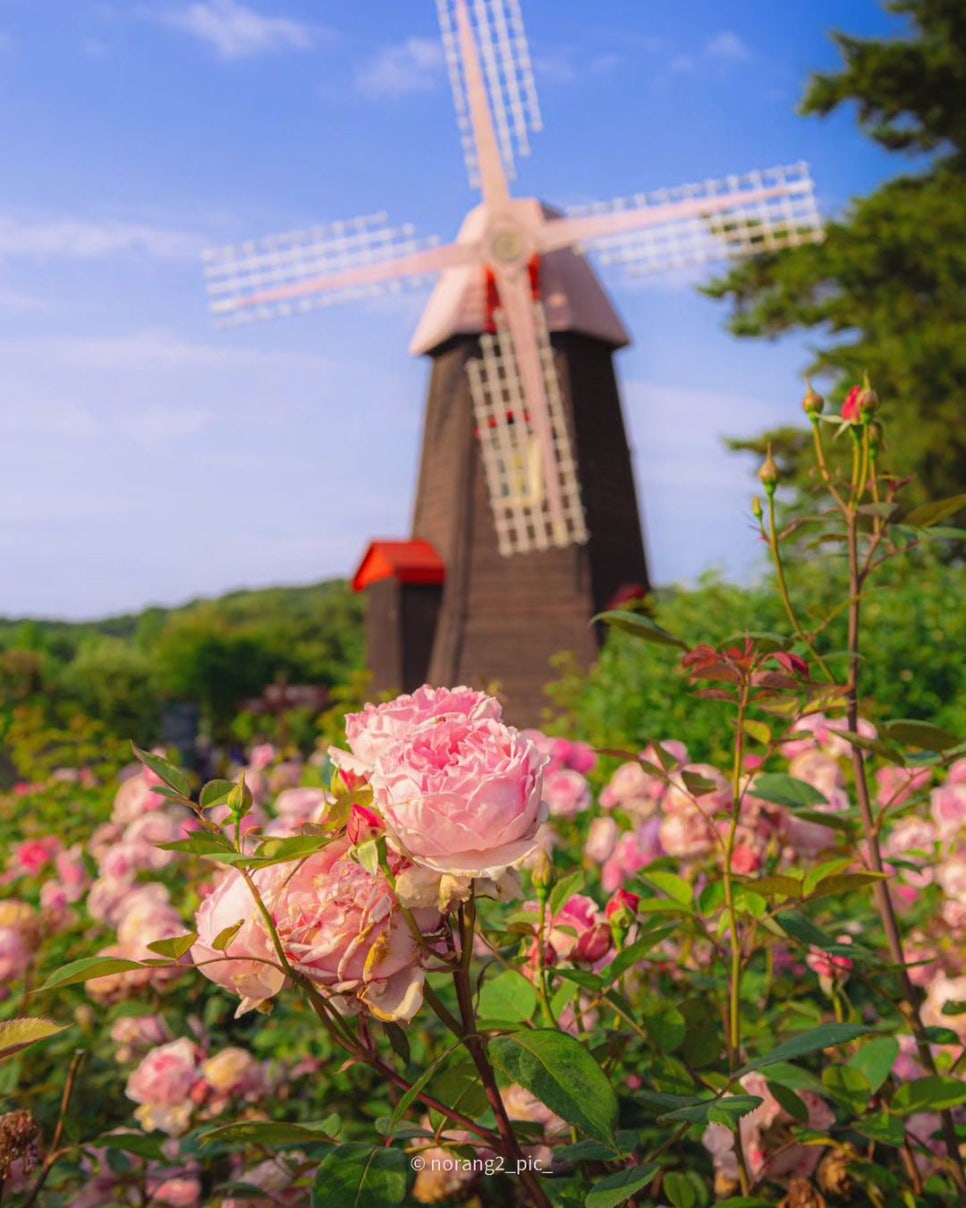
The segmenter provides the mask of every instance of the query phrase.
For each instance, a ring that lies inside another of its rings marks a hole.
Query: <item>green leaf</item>
[[[400,1149],[379,1147],[375,1148],[363,1143],[352,1143],[338,1146],[323,1159],[316,1172],[311,1191],[311,1208],[394,1208],[405,1201],[410,1166],[406,1154]]]
[[[67,1025],[60,1025],[46,1018],[15,1018],[0,1023],[0,1059],[8,1057],[32,1045],[55,1035],[65,1030]]]
[[[235,786],[233,781],[221,779],[217,779],[206,783],[202,788],[199,795],[199,805],[206,809],[225,802]]]
[[[489,1050],[495,1065],[512,1082],[517,1082],[558,1115],[597,1140],[613,1144],[618,1112],[618,1103],[611,1081],[603,1072],[597,1062],[577,1040],[565,1033],[548,1029],[539,1029],[498,1038],[490,1043]]]
[[[242,919],[237,922],[222,929],[214,939],[211,945],[214,950],[219,951],[226,951],[229,946],[243,925],[246,920]]]
[[[688,650],[688,645],[643,614],[617,610],[600,613],[592,617],[592,622],[602,622],[612,627],[628,633],[640,639],[658,644],[676,647],[684,650]]]
[[[690,794],[695,797],[700,797],[716,791],[719,786],[713,781],[699,773],[683,768],[680,773],[681,780]]]
[[[141,962],[119,958],[94,956],[80,959],[63,966],[50,976],[38,989],[38,993],[101,977],[142,968]]]
[[[800,1123],[807,1123],[809,1116],[807,1105],[803,1101],[794,1091],[780,1083],[767,1080],[767,1086],[769,1091],[787,1113]]]
[[[814,924],[802,913],[795,911],[783,911],[775,915],[776,921],[789,936],[809,946],[813,946],[832,955],[844,955],[856,963],[871,964],[874,960],[869,952],[858,945],[850,945],[839,942],[836,938]]]
[[[196,933],[190,932],[184,935],[168,939],[153,941],[147,944],[148,948],[162,956],[177,960],[187,953],[198,938]]]
[[[547,909],[550,916],[556,915],[573,895],[581,892],[585,882],[585,875],[583,870],[577,870],[562,879],[555,884],[549,896]]]
[[[430,1083],[431,1095],[438,1101],[472,1119],[478,1120],[484,1115],[489,1106],[485,1091],[473,1061],[466,1060],[443,1070]],[[444,1126],[447,1120],[438,1112],[431,1110],[430,1117],[433,1127]]]
[[[829,1096],[843,1104],[855,1115],[861,1115],[868,1106],[871,1093],[871,1087],[864,1074],[850,1065],[830,1065],[823,1071],[822,1082]]]
[[[642,880],[660,890],[673,900],[681,905],[689,907],[692,903],[693,893],[693,886],[675,873],[667,871],[655,870],[642,874]]]
[[[913,719],[901,719],[881,725],[880,730],[890,742],[905,746],[909,746],[925,750],[941,752],[960,745],[964,740],[937,726]]]
[[[659,1123],[681,1122],[685,1121],[698,1124],[711,1123],[721,1123],[730,1128],[734,1128],[738,1119],[756,1109],[763,1101],[760,1096],[748,1094],[736,1094],[707,1099],[696,1105],[678,1108],[659,1117]]]
[[[635,1193],[648,1185],[659,1172],[660,1167],[656,1162],[640,1166],[630,1167],[607,1177],[595,1184],[585,1200],[585,1208],[615,1208],[627,1202]]]
[[[664,1177],[662,1192],[670,1202],[673,1208],[696,1208],[699,1202],[698,1192],[691,1180],[687,1175],[676,1172],[668,1172]]]
[[[199,1139],[202,1146],[207,1147],[217,1143],[231,1143],[242,1142],[264,1145],[270,1147],[288,1145],[337,1144],[331,1134],[339,1130],[339,1117],[334,1114],[315,1127],[287,1122],[251,1121],[242,1121],[217,1127],[201,1133]]]
[[[186,797],[190,796],[190,782],[184,772],[164,758],[143,750],[132,743],[135,756],[143,765],[151,770],[160,778],[162,782],[182,796]]]
[[[676,924],[662,924],[641,935],[634,943],[623,949],[607,967],[602,970],[601,976],[607,981],[614,982],[627,970],[637,964],[652,951],[654,947],[673,934],[677,928]]]
[[[594,1140],[584,1140],[571,1145],[555,1146],[553,1150],[554,1161],[568,1162],[591,1161],[613,1161],[618,1155],[617,1150]]]
[[[748,1073],[765,1068],[773,1064],[792,1060],[824,1049],[841,1045],[871,1033],[873,1029],[860,1025],[837,1023],[827,1024],[805,1032],[746,1064],[733,1075],[737,1079]]]
[[[496,1020],[514,1022],[522,1022],[530,1019],[537,1004],[537,993],[532,983],[515,970],[507,969],[496,976],[485,980],[479,996],[478,1015],[481,1020]]]
[[[894,1037],[882,1036],[873,1039],[859,1049],[848,1061],[848,1066],[861,1072],[868,1083],[872,1093],[878,1091],[890,1073],[899,1054],[899,1043]]]
[[[937,1112],[966,1103],[966,1083],[957,1078],[938,1075],[932,1075],[901,1085],[893,1097],[891,1105],[893,1111],[900,1115],[908,1115],[921,1112]]]
[[[897,1117],[884,1114],[878,1114],[864,1117],[851,1123],[851,1127],[861,1135],[875,1142],[887,1145],[894,1148],[901,1148],[905,1142],[905,1131],[901,1120]]]
[[[331,841],[331,836],[322,836],[301,834],[284,838],[270,838],[261,843],[254,854],[259,868],[271,864],[300,859],[324,849]]]
[[[828,803],[827,798],[813,786],[802,780],[784,773],[765,773],[755,778],[749,788],[750,794],[759,799],[790,808],[809,807]]]
[[[96,1147],[128,1153],[151,1160],[165,1161],[162,1138],[138,1132],[117,1132],[99,1135],[96,1140]]]
[[[679,1009],[671,1002],[657,999],[652,999],[641,1008],[641,1020],[653,1044],[660,1052],[669,1053],[674,1052],[683,1042],[688,1030],[684,1017]]]
[[[197,856],[206,856],[223,853],[233,853],[234,849],[229,839],[219,831],[207,831],[203,830],[192,833],[188,838],[158,845],[162,850],[177,851],[185,852]]]
[[[966,494],[924,504],[915,508],[902,519],[903,524],[919,528],[927,528],[956,514],[966,506]]]
[[[770,727],[765,723],[758,720],[745,718],[742,724],[742,727],[745,733],[755,741],[767,747],[772,740],[772,733]]]

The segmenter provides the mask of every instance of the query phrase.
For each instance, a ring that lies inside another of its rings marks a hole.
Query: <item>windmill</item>
[[[287,315],[438,280],[409,349],[433,359],[411,541],[372,543],[353,582],[369,591],[368,647],[376,688],[412,688],[418,683],[501,683],[511,719],[527,725],[538,721],[552,654],[569,649],[586,665],[598,652],[591,617],[618,597],[646,591],[648,583],[640,520],[612,356],[630,340],[585,256],[592,253],[637,275],[755,254],[822,238],[811,180],[803,163],[655,192],[566,212],[510,193],[515,155],[529,153],[529,135],[542,125],[518,0],[436,0],[469,177],[482,202],[467,215],[455,241],[444,246],[378,214],[213,251],[205,257],[211,312],[225,325]]]

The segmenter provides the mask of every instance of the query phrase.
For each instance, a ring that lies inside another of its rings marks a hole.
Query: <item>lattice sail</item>
[[[500,553],[505,556],[562,545],[585,543],[588,538],[565,410],[543,307],[538,301],[534,306],[540,358],[553,442],[553,463],[564,511],[564,537],[551,518],[546,496],[544,466],[538,437],[529,415],[511,339],[500,308],[494,312],[496,333],[481,336],[479,358],[468,361],[467,368],[475,420]]]
[[[432,281],[436,273],[380,274],[380,280],[358,282],[366,269],[384,267],[389,271],[396,262],[438,246],[438,238],[418,238],[412,225],[388,226],[387,215],[382,212],[205,252],[204,258],[210,309],[223,326],[298,313],[364,297],[396,292]]]
[[[496,134],[507,177],[515,177],[515,155],[525,156],[530,154],[529,134],[542,129],[542,122],[519,0],[467,0],[467,6],[484,76]],[[471,185],[477,187],[480,182],[466,90],[465,71],[459,47],[454,11],[457,0],[437,0],[443,47],[451,82],[463,148]]]
[[[604,264],[625,264],[632,276],[761,253],[822,240],[822,226],[807,165],[800,163],[630,197],[569,211],[569,216],[581,220],[601,215],[601,226],[609,216],[626,215],[629,225],[637,214],[642,228],[581,240],[581,250],[597,253]],[[680,218],[672,215],[652,225],[645,225],[649,211],[680,205],[684,212]],[[705,202],[714,204],[714,212],[697,213]]]

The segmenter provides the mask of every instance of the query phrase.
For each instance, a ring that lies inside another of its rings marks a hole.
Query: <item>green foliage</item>
[[[816,330],[820,338],[810,372],[831,378],[836,399],[866,371],[887,405],[884,463],[900,475],[917,474],[923,498],[953,495],[966,479],[966,430],[960,421],[966,354],[961,325],[966,299],[966,122],[961,99],[966,88],[966,16],[960,0],[891,0],[888,11],[910,18],[910,35],[886,41],[856,39],[840,33],[835,36],[844,64],[841,72],[813,77],[801,108],[804,114],[823,116],[854,101],[862,129],[887,150],[922,156],[919,174],[893,178],[827,226],[825,242],[745,261],[707,289],[710,296],[731,301],[730,329],[739,336],[773,338],[794,329]],[[733,442],[760,454],[767,439],[773,442],[785,482],[805,486],[805,438],[784,428],[752,442]]]
[[[274,684],[306,684],[331,688],[351,681],[363,664],[362,600],[340,580],[306,587],[237,592],[215,600],[200,600],[173,611],[152,606],[142,613],[77,624],[55,621],[0,621],[0,709],[19,710],[14,733],[4,743],[20,777],[42,775],[56,766],[47,755],[66,744],[57,736],[88,728],[108,737],[151,744],[161,737],[162,710],[166,701],[189,701],[201,706],[203,722],[212,738],[250,743],[268,738],[309,751],[316,738],[316,712],[309,708],[291,709],[282,717],[262,712],[240,713],[240,706]],[[67,752],[60,761],[67,766],[83,766]],[[0,779],[11,780],[13,773],[0,768]]]
[[[865,651],[870,657],[864,672],[863,715],[874,721],[909,715],[955,734],[966,733],[966,705],[961,690],[966,664],[966,615],[956,603],[966,592],[966,569],[923,559],[916,567],[884,567],[868,589],[863,609]],[[707,761],[723,758],[734,739],[728,714],[713,700],[696,699],[684,692],[679,652],[617,632],[610,635],[596,667],[585,677],[563,665],[560,678],[548,689],[558,710],[554,729],[581,737],[601,748],[637,751],[651,741],[685,735],[692,760]],[[781,598],[770,580],[748,589],[707,578],[695,590],[678,589],[658,594],[653,607],[660,625],[689,642],[710,641],[715,644],[742,632],[788,629]],[[805,602],[804,615],[818,617],[841,598],[842,582],[832,563],[802,564],[789,571],[798,597]],[[840,616],[821,636],[820,648],[831,657],[845,647],[845,620]]]

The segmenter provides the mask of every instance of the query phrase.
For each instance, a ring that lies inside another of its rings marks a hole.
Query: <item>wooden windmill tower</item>
[[[411,540],[372,543],[354,580],[369,591],[369,647],[376,688],[411,689],[419,683],[501,683],[510,719],[524,725],[538,722],[552,654],[570,649],[586,664],[596,656],[598,640],[589,619],[619,596],[646,592],[648,581],[635,488],[611,356],[630,339],[584,255],[590,252],[639,272],[653,272],[774,249],[822,237],[811,182],[802,164],[641,195],[566,213],[508,191],[515,153],[528,154],[528,132],[539,129],[540,118],[518,0],[436,0],[471,182],[483,195],[450,245],[415,238],[411,227],[389,227],[381,214],[208,253],[206,270],[213,313],[224,324],[287,315],[439,278],[409,350],[433,360]]]

